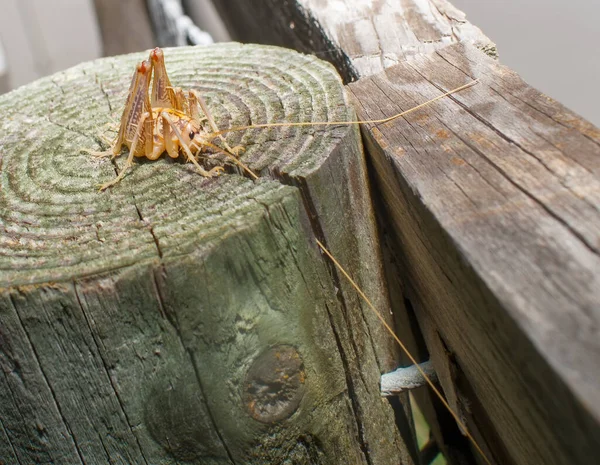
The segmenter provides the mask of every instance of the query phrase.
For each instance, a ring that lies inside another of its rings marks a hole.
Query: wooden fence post
[[[315,238],[326,244],[362,285],[370,287],[377,305],[387,306],[364,161],[357,127],[271,129],[230,134],[230,143],[247,146],[242,160],[262,178],[255,182],[232,171],[216,179],[201,178],[191,166],[168,159],[139,162],[119,184],[103,193],[98,192],[98,184],[114,177],[125,158],[96,160],[80,148],[99,149],[99,132],[122,107],[135,61],[146,57],[129,55],[83,64],[0,97],[3,118],[0,122],[0,456],[4,463],[174,463],[250,464],[254,463],[351,464],[416,463],[410,431],[403,437],[396,428],[394,411],[379,393],[379,375],[397,365],[395,349],[320,253]],[[200,90],[221,127],[278,121],[347,120],[355,117],[335,69],[320,60],[278,48],[226,44],[217,46],[167,50],[166,63],[174,85]]]

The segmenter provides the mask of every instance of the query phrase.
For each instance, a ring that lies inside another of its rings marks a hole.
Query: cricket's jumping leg
[[[171,84],[166,69],[164,61],[164,52],[158,47],[157,47],[151,51],[149,59],[155,72],[154,73],[151,94],[151,106],[154,108],[162,107],[163,108],[176,108],[169,91]]]
[[[188,114],[188,102],[183,91],[178,87],[173,87],[168,76],[164,60],[164,54],[161,49],[157,47],[150,54],[150,58],[154,71],[151,95],[151,102],[152,108],[172,108]]]
[[[176,102],[175,104],[175,108],[180,111],[188,115],[190,114],[190,105],[187,99],[183,90],[179,87],[172,87],[168,89],[171,96],[172,101]]]
[[[126,140],[131,140],[138,131],[138,125],[143,114],[150,111],[150,105],[148,97],[148,87],[151,75],[152,67],[149,61],[145,60],[138,64],[133,75],[129,90],[127,99],[121,120],[117,137],[113,142],[109,142],[110,146],[108,150],[101,152],[94,151],[87,149],[81,150],[97,157],[105,157],[109,156],[113,158],[117,157],[121,152],[122,147]]]
[[[199,105],[204,113],[212,129],[215,133],[219,133],[219,129],[214,120],[211,113],[206,104],[200,95],[196,90],[193,89],[188,92],[190,96],[189,101],[190,108],[197,108],[197,105]],[[231,155],[238,156],[246,150],[242,146],[230,147],[225,138],[221,135],[219,136],[225,148]]]
[[[138,130],[134,135],[129,154],[129,155],[121,172],[113,180],[108,182],[101,185],[99,190],[102,191],[118,183],[125,175],[129,168],[133,166],[133,160],[137,150],[139,150],[138,145],[140,143],[140,139],[147,141],[149,138],[152,139],[152,132],[149,136],[145,134],[142,138],[142,133],[146,128],[145,121],[149,116],[149,114],[151,118],[151,113],[144,113],[139,121]]]

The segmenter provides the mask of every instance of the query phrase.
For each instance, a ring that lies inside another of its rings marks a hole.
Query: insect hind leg
[[[138,145],[140,142],[140,138],[143,141],[147,140],[148,134],[142,135],[142,133],[146,130],[147,126],[144,122],[149,118],[151,118],[151,113],[146,112],[141,116],[133,139],[131,145],[128,157],[123,168],[114,179],[101,185],[100,186],[99,190],[102,191],[116,184],[121,181],[127,172],[133,165],[133,160],[135,155],[138,150]],[[151,133],[149,137],[153,137]]]
[[[206,117],[213,132],[217,133],[220,131],[211,113],[203,99],[197,91],[192,88],[189,92],[189,104],[193,111],[197,116],[197,106],[200,106]],[[240,145],[233,147],[230,146],[222,135],[217,136],[220,138],[223,145],[229,154],[238,157],[245,151],[244,147]]]

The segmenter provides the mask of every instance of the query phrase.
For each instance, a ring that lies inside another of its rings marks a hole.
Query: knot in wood
[[[244,402],[251,416],[258,421],[265,423],[271,423],[282,420],[290,416],[296,411],[305,392],[305,381],[306,377],[303,362],[298,352],[294,347],[286,345],[280,345],[268,349],[256,358],[247,373],[244,391]]]

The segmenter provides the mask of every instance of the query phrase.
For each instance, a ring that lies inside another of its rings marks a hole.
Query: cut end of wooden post
[[[241,209],[271,189],[267,186],[253,185],[241,176],[243,170],[229,160],[209,154],[201,161],[209,168],[218,164],[226,164],[228,173],[215,179],[207,179],[195,173],[192,165],[165,156],[153,162],[137,159],[122,180],[102,193],[98,193],[98,186],[114,179],[124,166],[126,151],[112,162],[107,158],[94,158],[81,149],[100,151],[107,148],[103,140],[115,138],[116,134],[106,129],[107,124],[119,117],[125,101],[133,65],[148,57],[143,53],[93,61],[37,81],[0,98],[0,105],[5,116],[0,123],[2,138],[0,219],[4,238],[0,243],[0,286],[49,282],[102,273],[185,251],[201,242],[197,237],[207,237],[205,231],[223,226],[219,214]],[[345,120],[353,118],[339,77],[332,66],[315,58],[284,49],[229,43],[216,46],[166,50],[166,64],[173,84],[186,89],[196,89],[203,95],[221,128],[259,123],[324,120]],[[241,131],[226,135],[231,146],[241,145],[247,149],[239,160],[256,173],[308,174],[325,161],[332,151],[352,130],[345,128],[320,129],[300,127]]]

